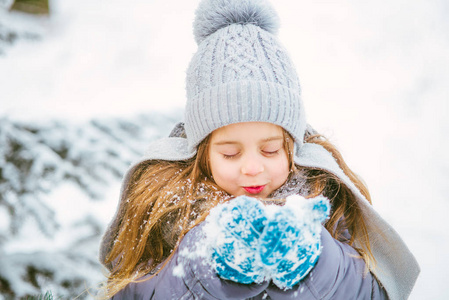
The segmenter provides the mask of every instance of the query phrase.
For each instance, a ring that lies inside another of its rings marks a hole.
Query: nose
[[[243,161],[243,163],[241,169],[242,174],[252,176],[258,175],[264,171],[264,166],[262,162],[256,157],[254,155],[252,156],[247,156]]]

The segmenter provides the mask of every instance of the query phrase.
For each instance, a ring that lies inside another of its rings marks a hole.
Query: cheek
[[[288,160],[286,155],[285,155],[272,164],[272,177],[275,178],[276,183],[280,186],[281,185],[286,181],[290,172],[290,170]]]
[[[224,163],[225,164],[215,164],[213,169],[212,167],[211,170],[214,182],[222,189],[231,195],[238,196],[238,175],[236,175],[234,170],[228,164]]]
[[[232,181],[235,176],[234,174],[235,172],[232,167],[232,164],[231,164],[223,159],[215,156],[211,154],[210,161],[210,167],[212,175],[216,183],[219,185],[229,181]]]

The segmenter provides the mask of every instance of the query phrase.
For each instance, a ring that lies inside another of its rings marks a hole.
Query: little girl
[[[340,154],[330,142],[307,125],[297,75],[288,55],[275,36],[278,26],[277,15],[266,0],[202,0],[196,12],[194,31],[198,47],[187,71],[187,100],[184,123],[179,123],[168,137],[152,143],[145,156],[128,170],[123,182],[118,209],[103,238],[100,251],[100,260],[110,271],[105,296],[122,299],[407,299],[419,274],[419,267],[415,259],[396,232],[373,210],[367,187],[347,166]]]

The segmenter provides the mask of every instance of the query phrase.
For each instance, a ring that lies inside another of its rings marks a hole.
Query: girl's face
[[[268,197],[272,192],[278,188],[287,180],[289,173],[289,165],[286,151],[284,148],[284,134],[282,128],[274,124],[262,122],[249,122],[233,124],[218,129],[213,132],[210,139],[209,153],[209,163],[211,172],[216,184],[233,196],[246,195],[262,198]]]

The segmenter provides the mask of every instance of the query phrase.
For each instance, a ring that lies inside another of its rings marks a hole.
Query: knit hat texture
[[[306,126],[304,110],[301,102],[299,81],[294,67],[286,51],[275,36],[279,26],[277,14],[266,0],[203,0],[199,5],[194,23],[194,32],[198,47],[187,71],[186,89],[187,93],[187,101],[185,113],[185,128],[188,142],[189,152],[195,152],[199,143],[214,130],[230,124],[242,122],[268,122],[281,126],[291,134],[295,140],[297,147],[301,147]]]

